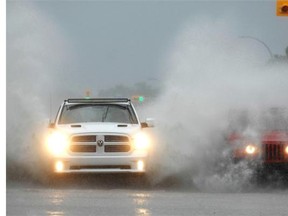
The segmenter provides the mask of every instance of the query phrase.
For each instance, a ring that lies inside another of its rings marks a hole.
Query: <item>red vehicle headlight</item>
[[[285,152],[288,156],[288,144],[285,148]]]
[[[257,149],[258,148],[254,145],[249,144],[249,146],[248,144],[245,148],[245,152],[250,155],[255,154]]]

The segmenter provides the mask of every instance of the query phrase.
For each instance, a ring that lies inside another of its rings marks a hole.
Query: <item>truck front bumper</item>
[[[128,156],[80,156],[58,157],[53,159],[52,170],[57,173],[144,173],[146,168],[146,161],[147,155],[130,155]]]

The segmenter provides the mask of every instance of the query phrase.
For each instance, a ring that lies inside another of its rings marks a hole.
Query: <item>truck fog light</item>
[[[288,146],[286,146],[285,149],[285,153],[288,154]]]
[[[64,167],[64,165],[62,161],[57,161],[55,164],[55,170],[56,172],[60,172],[63,171]]]
[[[140,171],[144,171],[144,162],[142,160],[138,160],[140,161],[137,161],[137,169]]]

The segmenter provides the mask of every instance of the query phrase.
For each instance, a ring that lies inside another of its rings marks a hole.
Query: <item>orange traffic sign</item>
[[[288,0],[275,0],[277,1],[276,4],[276,15],[279,16],[288,16]]]

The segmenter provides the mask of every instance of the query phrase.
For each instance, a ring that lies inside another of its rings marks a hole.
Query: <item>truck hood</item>
[[[287,142],[288,144],[288,132],[286,131],[266,131],[261,134],[261,138],[260,138],[262,143],[279,142]],[[231,133],[227,138],[227,141],[228,139],[229,143],[232,143],[238,140],[245,140],[246,138],[240,133]]]
[[[288,142],[288,132],[286,131],[268,131],[264,133],[262,137],[262,142],[278,142],[276,141],[283,142]]]
[[[94,133],[110,133],[125,134],[132,135],[136,133],[141,130],[141,126],[137,124],[109,123],[100,122],[98,123],[86,123],[72,124],[58,125],[57,124],[56,129],[61,131],[64,132],[69,135],[73,134]]]

